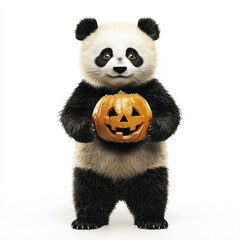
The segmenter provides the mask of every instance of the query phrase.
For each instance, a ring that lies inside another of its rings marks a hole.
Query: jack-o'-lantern
[[[152,117],[152,112],[148,103],[143,97],[136,93],[134,94],[127,94],[119,90],[119,93],[112,95],[106,95],[101,98],[96,105],[93,111],[92,117],[95,127],[98,136],[107,141],[122,142],[137,142],[142,140],[147,137],[147,133],[149,126],[149,122]]]

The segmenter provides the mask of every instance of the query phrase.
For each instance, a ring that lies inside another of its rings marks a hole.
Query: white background
[[[0,112],[0,240],[14,239],[28,240],[49,239],[156,239],[233,240],[240,239],[240,196],[239,192],[240,172],[240,155],[239,151],[240,121],[239,105],[240,101],[240,3],[232,1],[106,1],[102,0],[98,1],[17,1],[7,0],[1,2],[0,62],[1,60]],[[140,17],[152,17],[158,22],[161,29],[160,39],[156,42],[158,49],[158,67],[156,76],[170,92],[182,110],[183,121],[176,134],[168,140],[170,181],[170,192],[166,218],[169,223],[169,229],[160,231],[142,230],[133,225],[133,220],[124,203],[118,204],[111,217],[110,225],[97,230],[87,231],[72,230],[70,224],[75,217],[72,200],[72,174],[74,141],[67,137],[58,120],[58,114],[73,90],[81,79],[81,71],[79,67],[79,51],[81,43],[75,39],[74,33],[77,22],[84,17],[95,17],[99,24],[110,21],[121,20],[136,23]]]

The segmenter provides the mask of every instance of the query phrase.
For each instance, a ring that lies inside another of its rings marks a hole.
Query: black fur
[[[153,19],[149,18],[142,18],[140,19],[139,19],[138,23],[138,27],[144,32],[148,35],[154,40],[157,40],[159,38],[160,32],[158,25]]]
[[[104,67],[107,63],[112,57],[113,56],[113,52],[111,48],[107,48],[103,49],[99,55],[95,60],[96,65],[100,67]],[[108,53],[111,57],[110,59],[106,60],[103,58],[104,54],[105,54]]]
[[[161,168],[150,169],[143,173],[128,179],[123,179],[114,181],[91,170],[76,168],[74,170],[74,190],[73,194],[74,198],[74,202],[77,218],[72,224],[73,229],[91,229],[100,227],[104,225],[108,224],[110,215],[116,203],[120,200],[124,200],[134,217],[134,224],[140,228],[153,229],[158,229],[167,228],[168,224],[164,218],[168,195],[168,172],[166,168],[159,167]]]
[[[130,53],[134,53],[134,54],[136,58],[137,59],[133,60],[129,59],[129,60],[135,67],[139,67],[143,64],[143,60],[142,58],[135,49],[131,48],[128,48],[126,51],[126,56],[127,58]]]
[[[106,94],[114,94],[121,90],[127,93],[137,93],[146,99],[149,104],[153,114],[153,118],[151,119],[148,134],[149,138],[143,141],[150,140],[155,142],[165,140],[171,136],[176,130],[180,121],[180,112],[172,97],[170,95],[161,84],[155,79],[139,86],[131,86],[131,85],[113,89],[104,87],[95,88],[95,87],[84,81],[83,80],[74,91],[61,113],[61,117],[60,119],[64,128],[69,136],[80,142],[90,142],[97,136],[92,123],[91,116],[94,108],[99,99]],[[122,147],[126,144],[130,147],[129,143],[113,143],[113,145],[122,145]],[[133,147],[137,144],[138,143],[134,143]]]
[[[89,85],[83,82],[74,90],[74,92],[67,102],[66,105],[62,111],[60,120],[68,135],[74,139],[79,142],[91,142],[96,137],[96,133],[94,127],[91,117],[92,111],[94,107],[100,96],[95,96],[96,92],[94,88],[89,88]]]
[[[76,30],[75,31],[76,38],[79,40],[83,40],[97,29],[98,27],[97,21],[93,18],[86,18],[82,20],[81,20],[77,26]]]
[[[98,228],[104,225],[108,224],[110,214],[114,208],[117,201],[116,192],[113,182],[109,179],[97,174],[90,170],[86,170],[78,168],[74,168],[74,173],[73,192],[74,204],[76,212],[77,219],[71,224],[74,229],[90,228],[88,229]]]

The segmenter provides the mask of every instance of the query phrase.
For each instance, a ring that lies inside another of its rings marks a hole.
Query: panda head
[[[156,49],[154,41],[159,38],[159,29],[155,21],[149,18],[142,18],[139,20],[137,25],[123,22],[115,22],[98,25],[96,20],[91,18],[81,20],[75,31],[77,39],[83,41],[82,44],[80,57],[83,73],[89,83],[97,87],[101,86],[108,87],[119,87],[127,85],[139,85],[148,81],[152,78],[156,67]]]

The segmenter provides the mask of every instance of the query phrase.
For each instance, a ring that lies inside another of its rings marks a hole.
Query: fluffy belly
[[[74,167],[90,169],[116,180],[120,178],[127,178],[143,172],[149,169],[159,167],[167,167],[167,159],[166,142],[157,142],[143,141],[138,143],[134,143],[127,145],[127,143],[122,144],[120,143],[116,144],[116,145],[105,142],[99,139],[95,139],[92,143],[84,143],[76,142],[75,149],[75,157]]]

